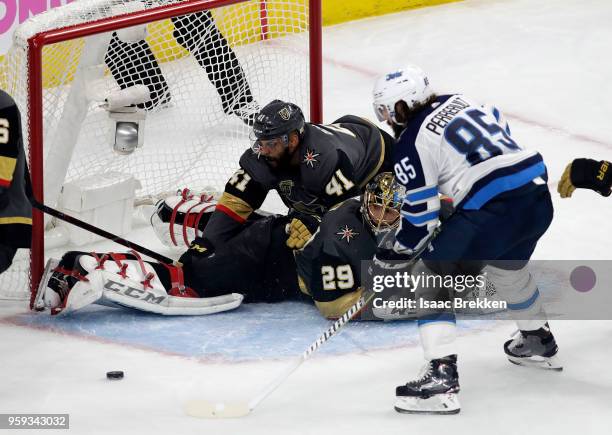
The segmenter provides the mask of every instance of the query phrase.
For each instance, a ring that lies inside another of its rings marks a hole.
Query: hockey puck
[[[107,379],[112,380],[119,380],[123,379],[124,375],[124,372],[122,371],[110,371],[106,373],[106,375]]]

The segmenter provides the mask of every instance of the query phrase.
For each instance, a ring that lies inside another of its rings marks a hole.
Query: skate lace
[[[415,380],[408,382],[407,386],[408,385],[417,385],[431,378],[433,370],[432,369],[432,364],[429,362],[423,366],[420,371]]]
[[[512,341],[512,345],[515,347],[522,347],[524,343],[524,337],[520,330],[515,330],[513,334],[511,336]]]

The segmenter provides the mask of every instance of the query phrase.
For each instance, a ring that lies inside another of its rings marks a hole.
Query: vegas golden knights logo
[[[290,116],[290,112],[288,108],[287,107],[283,107],[278,113],[283,120],[285,121],[289,120]]]
[[[284,180],[279,182],[279,189],[283,195],[288,196],[290,196],[292,191],[292,187],[294,186],[294,182],[291,180]]]

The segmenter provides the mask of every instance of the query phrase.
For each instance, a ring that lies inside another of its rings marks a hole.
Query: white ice
[[[395,386],[413,377],[423,361],[419,346],[338,356],[318,355],[306,363],[278,390],[245,419],[219,421],[199,420],[185,416],[182,407],[185,401],[194,398],[247,400],[257,394],[289,360],[228,364],[215,364],[110,343],[20,327],[0,322],[0,413],[70,413],[73,434],[165,434],[332,434],[407,433],[492,434],[606,434],[612,424],[612,374],[610,370],[612,321],[551,321],[566,369],[561,373],[534,371],[507,363],[501,346],[515,326],[503,321],[481,330],[467,332],[459,338],[462,413],[456,416],[413,416],[397,414],[392,408]],[[373,77],[389,68],[409,62],[419,64],[429,72],[433,86],[441,92],[463,92],[481,101],[493,103],[507,114],[517,142],[542,152],[549,169],[552,190],[568,160],[578,156],[612,160],[612,102],[610,47],[612,43],[612,3],[608,0],[565,0],[549,1],[517,0],[471,1],[412,11],[324,28],[324,80],[325,122],[349,112],[371,118],[371,92]],[[556,218],[535,252],[536,259],[610,259],[612,202],[589,192],[577,192],[571,200],[555,199]],[[104,380],[105,371],[123,369],[127,378],[116,383]],[[15,313],[13,306],[2,306],[2,313]]]

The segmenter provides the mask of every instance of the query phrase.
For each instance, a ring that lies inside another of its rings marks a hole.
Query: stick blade
[[[185,411],[187,415],[198,418],[205,418],[209,419],[222,418],[238,418],[243,417],[249,414],[251,410],[247,402],[223,403],[214,403],[204,400],[193,400],[186,403],[185,407]]]

